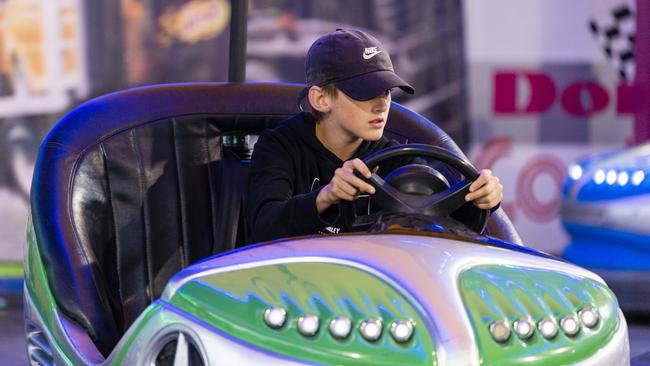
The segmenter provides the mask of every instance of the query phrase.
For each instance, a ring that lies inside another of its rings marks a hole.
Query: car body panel
[[[520,268],[508,266],[490,265],[471,268],[460,274],[460,291],[473,325],[475,334],[482,334],[477,337],[479,352],[482,356],[484,365],[520,365],[522,357],[527,359],[527,365],[574,364],[592,355],[594,349],[600,349],[607,345],[616,334],[619,324],[617,303],[614,294],[600,282],[579,276],[569,276],[543,269]],[[552,319],[557,328],[559,319],[571,314],[578,314],[585,308],[595,309],[600,319],[593,327],[583,326],[576,335],[570,336],[561,331],[551,338],[544,337],[539,331],[533,332],[530,338],[523,338],[513,334],[506,342],[496,342],[490,336],[489,327],[492,322],[503,319],[527,319],[538,325],[545,318]]]
[[[627,313],[645,316],[650,315],[650,304],[647,300],[650,296],[650,229],[648,223],[650,213],[650,142],[631,147],[606,152],[589,157],[571,166],[563,188],[563,198],[560,212],[563,225],[570,237],[570,242],[562,255],[566,259],[592,270],[603,277],[618,296],[621,308]]]
[[[264,265],[205,276],[185,283],[170,300],[171,304],[191,314],[199,315],[206,322],[220,329],[227,330],[231,336],[289,357],[325,364],[371,365],[392,365],[401,363],[416,365],[437,365],[435,350],[428,330],[431,326],[431,319],[423,320],[421,306],[403,289],[394,287],[367,272],[343,261],[331,262],[326,258],[313,259],[300,262]],[[398,342],[385,333],[376,341],[366,341],[358,330],[366,319],[380,319],[385,331],[396,321],[411,321],[415,330],[408,342]],[[282,327],[274,329],[262,322],[265,309],[281,307],[287,310],[287,319]],[[341,339],[333,336],[328,330],[329,322],[337,317],[344,317],[351,320],[352,328],[350,334]],[[304,336],[297,331],[299,318],[306,315],[318,315],[320,325],[314,336]]]
[[[436,340],[436,351],[440,364],[451,365],[466,365],[469,359],[478,363],[480,358],[476,346],[476,340],[468,316],[457,311],[465,307],[458,288],[458,276],[466,269],[487,264],[548,270],[586,279],[602,284],[602,279],[590,272],[559,260],[543,259],[526,254],[486,245],[446,239],[407,235],[351,235],[285,240],[201,262],[182,272],[171,280],[162,298],[167,300],[186,283],[194,279],[219,273],[266,265],[313,261],[318,262],[344,261],[378,274],[387,281],[406,289],[419,301],[435,324],[431,331]],[[421,281],[422,278],[435,279],[437,281]]]
[[[545,273],[540,279],[556,278],[548,285],[558,291],[569,286],[576,295],[591,288],[602,289],[610,298],[607,307],[599,311],[608,326],[604,336],[590,339],[581,347],[570,348],[583,351],[561,359],[571,364],[608,365],[614,363],[629,364],[629,350],[625,320],[601,278],[589,271],[560,260],[480,243],[433,236],[398,234],[349,234],[280,240],[204,260],[183,270],[171,279],[161,298],[149,306],[130,328],[108,358],[103,360],[88,338],[78,334],[83,332],[57,310],[56,305],[48,292],[36,246],[28,245],[29,264],[27,271],[41,276],[27,276],[27,303],[36,311],[45,315],[32,316],[42,327],[42,333],[51,345],[52,358],[57,364],[122,365],[147,364],[170,338],[188,340],[205,358],[206,365],[224,365],[222,356],[228,354],[229,360],[242,359],[242,364],[254,360],[271,364],[333,364],[331,355],[305,357],[306,353],[271,347],[271,344],[238,335],[231,327],[211,320],[219,304],[187,306],[189,302],[219,300],[218,293],[234,295],[240,300],[262,289],[273,290],[251,282],[251,272],[260,274],[304,266],[293,275],[285,270],[283,279],[277,279],[274,286],[290,277],[297,281],[284,289],[282,299],[292,299],[297,308],[315,309],[312,298],[319,297],[329,304],[341,288],[327,283],[349,277],[348,269],[363,272],[366,280],[350,280],[351,285],[364,285],[371,278],[384,284],[392,292],[393,314],[406,303],[412,308],[402,315],[415,321],[417,329],[426,329],[418,336],[426,336],[432,350],[430,357],[413,364],[464,365],[509,364],[481,345],[494,341],[483,328],[478,329],[469,309],[477,307],[476,300],[463,298],[462,275],[469,272],[491,267],[500,273],[503,281],[521,281],[532,273]],[[511,364],[543,364],[544,358],[533,359],[525,352],[526,344],[521,344],[524,350],[519,357],[511,357]],[[310,268],[346,268],[344,276],[309,274]],[[378,304],[367,300],[377,289],[369,289],[366,297],[361,291],[354,303],[366,303],[370,312],[380,310]],[[547,342],[547,352],[569,349],[566,342]],[[260,328],[264,326],[260,312],[249,314],[249,321],[258,321]],[[295,321],[276,336],[281,337],[295,330]],[[535,276],[530,281],[525,287],[534,297]],[[369,345],[373,347],[395,347],[395,342],[385,342]],[[493,343],[490,348],[501,351],[513,346]],[[284,345],[297,341],[299,336],[295,333],[285,339]],[[510,322],[520,316],[516,313],[501,315]],[[586,330],[584,335],[568,342],[581,342],[589,336]],[[318,348],[318,339],[305,339],[306,345],[313,341],[314,349]],[[232,280],[249,271],[248,275],[237,281]],[[396,306],[395,298],[402,298],[402,305]],[[383,314],[391,313],[390,306],[383,310]],[[199,284],[210,285],[196,291]],[[187,296],[193,286],[195,290],[192,296]],[[341,346],[331,342],[327,347]],[[563,312],[554,312],[558,318]],[[390,337],[385,329],[384,338]]]

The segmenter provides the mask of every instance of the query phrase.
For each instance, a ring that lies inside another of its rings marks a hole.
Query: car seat
[[[144,87],[114,93],[88,101],[69,112],[52,130],[42,144],[35,168],[31,197],[31,212],[36,240],[53,297],[60,312],[83,328],[102,355],[107,356],[125,331],[149,304],[160,295],[170,277],[184,267],[203,258],[230,250],[248,242],[246,221],[242,211],[250,150],[246,146],[247,139],[299,111],[295,101],[302,85],[280,84],[187,83]],[[425,118],[393,102],[385,134],[402,142],[429,143],[447,148],[460,156],[465,156],[445,133]],[[491,217],[488,229],[491,235],[517,243],[521,240],[503,211],[498,209]]]

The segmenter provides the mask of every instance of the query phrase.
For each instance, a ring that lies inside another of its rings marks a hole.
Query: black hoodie
[[[263,131],[254,147],[247,198],[247,215],[252,228],[252,239],[256,242],[279,238],[327,232],[336,233],[346,226],[339,222],[338,206],[334,205],[319,216],[316,206],[316,198],[321,188],[328,184],[332,178],[336,169],[342,166],[344,162],[322,145],[315,135],[315,120],[310,113],[300,113],[284,121],[276,129]],[[351,159],[364,157],[381,149],[399,144],[382,136],[378,141],[363,141]]]

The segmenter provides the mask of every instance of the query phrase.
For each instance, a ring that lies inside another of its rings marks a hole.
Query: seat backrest
[[[231,249],[247,242],[247,225],[241,210],[247,174],[246,151],[238,142],[245,135],[258,133],[297,112],[296,98],[301,85],[275,84],[190,83],[144,87],[112,94],[89,101],[71,111],[56,125],[42,144],[35,170],[32,188],[32,214],[36,238],[52,293],[61,312],[85,328],[102,354],[108,355],[124,332],[149,303],[159,296],[169,278],[180,269],[202,258]],[[448,136],[429,121],[399,105],[393,104],[386,134],[401,141],[437,144],[462,154]],[[497,231],[491,233],[501,238],[519,241],[506,216],[495,218]]]

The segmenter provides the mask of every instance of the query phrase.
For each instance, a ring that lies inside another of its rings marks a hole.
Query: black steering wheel
[[[381,163],[391,158],[402,157],[414,158],[419,157],[427,158],[444,163],[458,171],[465,178],[452,184],[438,185],[435,189],[414,191],[405,189],[414,180],[419,180],[421,186],[423,175],[439,175],[423,181],[430,181],[429,185],[440,181],[440,173],[430,168],[417,164],[409,164],[410,169],[398,168],[385,175],[386,181],[374,172],[369,179],[364,177],[358,172],[354,171],[357,176],[374,187],[376,192],[372,197],[374,202],[381,208],[383,214],[412,214],[423,215],[435,218],[446,219],[462,208],[464,212],[460,221],[468,228],[478,233],[482,232],[485,227],[490,211],[476,207],[473,203],[465,201],[464,197],[468,194],[471,183],[479,177],[478,171],[467,161],[440,147],[422,144],[406,144],[383,149],[366,157],[363,161],[371,171]],[[341,208],[341,213],[348,223],[353,222],[352,227],[360,227],[370,224],[368,218],[374,215],[357,216],[353,203],[349,201],[342,201]],[[400,180],[401,184],[396,186],[391,182]]]

